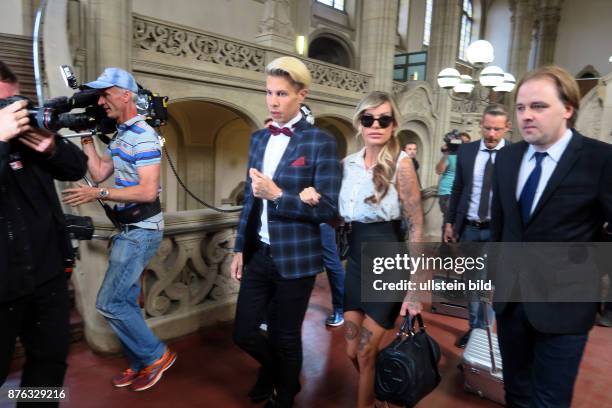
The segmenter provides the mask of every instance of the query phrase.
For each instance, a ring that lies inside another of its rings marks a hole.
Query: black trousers
[[[56,277],[40,286],[36,290],[33,294],[8,302],[0,303],[0,323],[3,327],[0,331],[0,385],[4,383],[7,377],[14,352],[17,337],[19,337],[25,349],[26,357],[20,384],[21,387],[62,387],[64,378],[69,344],[69,315],[70,305],[65,272],[61,272]],[[58,406],[58,404],[48,402],[38,406]]]
[[[294,397],[300,390],[299,378],[302,362],[301,328],[315,280],[315,276],[296,279],[282,279],[270,255],[268,246],[262,245],[255,253],[244,271],[240,287],[236,312],[234,338],[235,343],[260,363],[262,367],[262,374],[270,376],[274,382],[278,400],[282,406],[292,406]],[[267,316],[268,323],[268,336],[259,329],[260,322]]]
[[[570,408],[574,386],[579,367],[587,340],[588,334],[547,334],[537,331],[530,323],[521,303],[515,303],[507,306],[503,313],[497,315],[499,345],[503,363],[503,375],[507,408]]]

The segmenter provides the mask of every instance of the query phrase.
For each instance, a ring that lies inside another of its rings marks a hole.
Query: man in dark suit
[[[267,107],[274,122],[266,128],[257,131],[251,136],[245,192],[245,202],[238,227],[231,272],[241,283],[236,312],[234,341],[261,364],[258,380],[248,394],[252,401],[262,401],[269,398],[266,407],[291,407],[295,396],[300,390],[299,377],[302,361],[301,328],[316,275],[323,270],[321,240],[318,224],[332,220],[337,211],[337,202],[341,179],[335,140],[324,132],[308,123],[299,111],[300,105],[308,93],[311,77],[305,65],[294,57],[281,57],[271,62],[266,68]],[[321,195],[320,203],[312,207],[303,203],[299,196],[302,189],[313,186]],[[268,334],[267,338],[257,327],[266,314],[268,319]]]
[[[597,240],[605,221],[612,221],[612,146],[581,135],[573,128],[578,111],[580,94],[576,81],[562,68],[551,66],[527,73],[519,83],[515,99],[518,126],[524,141],[511,145],[497,154],[493,188],[492,241],[513,242],[588,242]],[[497,316],[499,341],[502,357],[507,407],[570,407],[573,388],[589,331],[593,325],[598,308],[598,302],[567,303],[555,302],[505,302],[509,300],[523,299],[543,263],[533,264],[533,257],[521,261],[531,270],[506,264],[492,271],[495,285],[494,306]],[[583,279],[588,271],[582,268],[579,280]],[[550,293],[553,300],[558,293]]]
[[[83,177],[87,169],[87,157],[71,142],[45,130],[31,127],[26,101],[21,100],[0,109],[0,319],[2,326],[0,333],[0,386],[6,381],[18,336],[24,347],[26,356],[20,387],[61,387],[64,379],[70,334],[69,319],[70,305],[65,268],[67,259],[73,258],[72,248],[65,226],[65,221],[53,180],[75,181]],[[19,93],[19,84],[16,77],[6,65],[0,61],[0,100]],[[47,402],[45,406],[59,406],[59,401]]]
[[[511,124],[508,113],[504,106],[499,104],[491,104],[485,108],[480,124],[481,128],[481,139],[477,141],[466,144],[460,146],[457,156],[457,167],[448,210],[446,214],[444,237],[444,242],[454,242],[458,240],[465,242],[485,242],[490,240],[490,225],[491,213],[490,209],[493,172],[497,152],[509,143],[503,138],[511,128]],[[485,309],[473,291],[468,291],[469,330],[457,340],[456,346],[463,349],[466,345],[473,328],[485,328],[487,320],[484,315]],[[488,322],[492,323],[493,314],[489,307],[485,310],[489,317]],[[482,279],[486,276],[466,276],[471,280]]]

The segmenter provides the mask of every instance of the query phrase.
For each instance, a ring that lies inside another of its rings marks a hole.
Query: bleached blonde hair
[[[357,137],[361,137],[360,126],[360,119],[366,110],[375,108],[387,102],[391,106],[394,128],[392,137],[387,142],[380,151],[377,157],[377,164],[372,168],[375,190],[374,195],[366,198],[365,202],[374,204],[380,202],[386,195],[396,170],[396,166],[397,160],[401,151],[399,142],[397,138],[397,133],[401,120],[401,116],[395,100],[389,93],[381,91],[372,91],[365,96],[359,103],[356,108],[353,118],[353,126],[358,130]]]

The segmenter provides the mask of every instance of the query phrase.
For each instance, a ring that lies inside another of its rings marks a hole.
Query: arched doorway
[[[352,68],[352,57],[349,50],[342,40],[330,34],[324,34],[311,41],[308,47],[308,57],[314,59],[345,67]]]
[[[422,142],[418,135],[414,131],[410,130],[403,130],[399,132],[398,137],[400,145],[403,150],[408,143],[415,143],[417,147],[417,161],[422,162],[423,152],[424,147]]]
[[[169,124],[163,129],[167,147],[178,175],[192,193],[205,202],[216,206],[233,204],[236,187],[244,181],[250,135],[256,126],[252,119],[235,107],[231,107],[217,102],[198,100],[173,101],[169,106]],[[162,178],[164,204],[166,211],[179,211],[205,208],[189,195],[179,184],[168,164],[165,160]]]
[[[337,154],[339,159],[341,159],[355,150],[353,145],[354,143],[352,137],[354,134],[351,124],[346,120],[334,117],[323,116],[315,118],[315,126],[324,130],[336,139],[337,147]]]

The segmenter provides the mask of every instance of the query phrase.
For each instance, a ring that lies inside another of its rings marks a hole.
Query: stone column
[[[107,0],[89,0],[87,23],[88,44],[87,65],[87,77],[81,80],[94,80],[107,67],[118,67],[131,71],[132,43],[132,0],[113,0],[112,8]]]
[[[561,8],[563,0],[551,0],[544,6],[539,9],[537,14],[539,38],[538,48],[536,58],[536,67],[552,64],[554,61],[554,54],[558,29],[561,13]]]
[[[68,4],[67,0],[49,0],[47,6],[44,17],[44,23],[42,27],[44,40],[43,44],[45,67],[47,81],[47,85],[49,93],[46,97],[56,97],[71,94],[73,91],[65,85],[61,76],[59,66],[66,64],[71,65],[73,60],[69,48],[67,24],[67,8]]]
[[[459,45],[459,30],[461,22],[461,6],[458,1],[435,1],[434,5],[431,29],[431,38],[427,55],[427,81],[431,84],[434,91],[434,99],[438,116],[438,127],[434,136],[434,151],[438,152],[441,143],[439,141],[444,133],[449,129],[451,100],[446,90],[438,86],[438,73],[445,68],[454,68],[457,60],[457,53]]]
[[[295,33],[292,22],[290,18],[291,0],[266,0],[264,6],[264,12],[259,27],[259,35],[255,37],[255,42],[264,46],[271,47],[291,53],[295,53]]]
[[[437,85],[437,75],[443,69],[449,67],[455,67],[457,57],[459,37],[461,8],[459,1],[435,1],[433,11],[430,44],[428,49],[427,66],[427,81],[432,85],[435,110],[438,116],[436,120],[436,127],[432,135],[430,163],[437,163],[440,157],[440,150],[443,134],[450,130],[451,108],[451,99],[447,91]],[[421,174],[424,185],[436,185],[437,178],[433,166]]]
[[[509,71],[516,77],[517,81],[527,72],[531,47],[532,31],[535,24],[535,12],[536,2],[533,0],[510,0],[510,8],[512,15],[511,19],[512,27],[512,38],[508,63]]]
[[[398,10],[396,0],[381,0],[377,1],[364,1],[361,23],[361,36],[360,69],[365,72],[373,75],[371,86],[372,90],[392,91],[393,69],[393,65],[395,50],[395,38],[397,31],[396,23]]]

